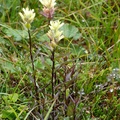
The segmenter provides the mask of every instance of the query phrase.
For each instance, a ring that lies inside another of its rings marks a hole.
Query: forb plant
[[[51,59],[53,64],[52,67],[52,76],[51,80],[52,86],[52,97],[54,100],[54,86],[55,88],[54,83],[55,65],[55,61],[54,57],[55,53],[55,49],[59,41],[64,38],[63,33],[64,32],[59,29],[64,25],[64,24],[59,21],[60,20],[52,21],[53,15],[55,10],[55,6],[56,4],[55,0],[39,0],[43,6],[43,10],[42,13],[46,18],[50,20],[50,21],[49,22],[49,26],[50,30],[47,33],[48,38],[49,36],[50,42],[47,44],[49,44],[49,48],[51,51],[52,55],[52,59]],[[37,106],[39,106],[37,110],[39,113],[40,111],[40,104],[39,91],[37,85],[36,77],[35,72],[34,62],[32,52],[32,43],[31,36],[30,32],[31,24],[33,21],[35,17],[34,9],[32,9],[32,10],[27,7],[28,8],[23,8],[23,13],[19,12],[19,14],[22,19],[23,23],[22,23],[24,27],[28,30],[29,39],[30,53],[31,60],[33,73],[32,72],[32,76],[34,80],[35,95]],[[54,120],[54,114],[53,116],[53,120]]]
[[[78,81],[77,82],[73,79],[77,76],[76,73],[74,75],[74,71],[80,72],[79,70],[77,71],[77,67],[79,69],[77,62],[75,62],[73,66],[70,68],[69,62],[68,64],[66,64],[67,58],[66,56],[62,64],[60,63],[62,66],[60,69],[60,73],[58,70],[56,65],[56,61],[58,63],[55,58],[56,56],[55,57],[57,50],[54,48],[58,47],[58,43],[64,38],[63,31],[62,32],[60,28],[65,24],[62,23],[58,20],[53,20],[53,16],[55,12],[56,8],[56,0],[39,0],[39,2],[43,5],[41,14],[46,17],[49,21],[49,29],[47,33],[46,33],[50,40],[48,44],[49,48],[49,49],[51,52],[49,59],[51,59],[52,63],[51,65],[50,63],[51,69],[51,81],[50,86],[52,83],[51,95],[50,100],[52,99],[53,104],[51,106],[47,114],[46,113],[46,105],[48,109],[48,106],[47,101],[45,98],[45,103],[46,104],[42,103],[42,99],[41,94],[39,89],[47,90],[43,86],[42,89],[39,83],[37,85],[37,80],[40,80],[35,78],[37,70],[35,70],[34,65],[34,59],[32,53],[32,39],[30,34],[31,28],[31,23],[33,22],[36,15],[34,11],[34,9],[30,9],[27,7],[22,9],[22,12],[19,12],[19,14],[22,20],[22,23],[25,29],[28,31],[29,37],[30,54],[32,65],[33,72],[30,77],[32,78],[33,76],[34,84],[33,82],[34,90],[32,88],[31,91],[36,94],[32,96],[36,97],[35,98],[35,107],[36,111],[34,111],[38,118],[39,112],[44,118],[44,120],[47,120],[50,113],[54,116],[49,117],[53,120],[56,118],[59,107],[58,108],[55,106],[58,106],[62,99],[61,100],[61,96],[63,99],[62,104],[63,102],[65,103],[64,105],[68,107],[62,108],[66,111],[63,113],[65,117],[69,119],[70,118],[66,115],[70,113],[70,116],[75,116],[75,114],[79,111],[76,111],[80,108],[76,108],[80,106],[81,111],[85,108],[84,107],[84,103],[86,103],[86,101],[84,98],[85,94],[82,98],[82,100],[83,102],[79,104],[79,103],[81,100],[78,95],[76,91],[77,91],[79,87],[77,89],[73,87],[73,89],[71,86],[70,90],[68,85],[76,84]],[[106,93],[112,96],[110,99],[110,97],[106,100],[110,101],[115,99],[116,101],[116,98],[112,99],[114,93],[113,89],[114,86],[109,85],[110,91],[110,93]],[[96,105],[91,108],[93,109],[90,109],[95,111],[88,111],[88,113],[85,115],[89,116],[89,112],[95,114],[92,112],[96,111],[95,112],[99,110],[97,104],[95,103]],[[56,88],[57,85],[59,85],[58,81],[60,79],[60,88],[62,88],[60,92]],[[80,68],[88,65],[89,61],[89,60],[88,58],[88,63],[85,62],[85,64],[81,64]],[[89,91],[86,86],[85,87],[86,91],[88,90],[88,95],[87,93],[88,98],[88,102],[92,100],[90,99],[89,98]],[[65,80],[68,79],[73,80],[76,82],[72,83],[66,83],[70,81]],[[99,93],[101,93],[101,94],[99,98],[102,99],[101,98],[105,93],[104,91]],[[82,79],[85,80],[84,75],[79,77]],[[42,92],[44,93],[42,93],[44,97],[43,100],[46,96],[46,93]],[[96,94],[96,93],[92,91],[94,97]],[[87,107],[85,109],[89,109],[89,102]],[[108,113],[109,111],[106,104],[105,107],[106,108],[107,108]],[[86,71],[89,69],[87,68],[85,68],[85,72]],[[82,82],[80,82],[80,89],[81,87]],[[60,78],[58,80],[58,77],[60,74]],[[113,82],[115,78],[112,78],[112,80]],[[84,71],[80,73],[80,75],[84,72]],[[97,79],[93,79],[94,80],[92,83]],[[80,93],[80,97],[82,94],[83,93]],[[57,96],[62,95],[59,97],[55,97]],[[63,74],[61,73],[64,71],[65,71]],[[98,76],[99,78],[99,75],[97,75],[94,77]],[[91,86],[93,85],[89,84],[87,84]],[[74,92],[71,94],[72,90]],[[80,117],[83,113],[81,112],[81,113]],[[96,100],[97,98],[98,97],[94,98]],[[75,70],[74,69],[74,65],[75,66]],[[97,102],[98,103],[99,103],[98,99]],[[31,113],[30,111],[27,115],[30,113]],[[87,119],[87,118],[83,116],[83,117]],[[45,118],[45,114],[46,114],[46,117]],[[85,86],[83,85],[82,85],[83,87]],[[118,101],[114,102],[117,103],[117,102]],[[115,106],[113,105],[112,105],[113,107]],[[72,108],[73,110],[73,111],[71,110]],[[64,81],[61,80],[63,79]],[[88,82],[83,82],[86,83]],[[91,97],[91,92],[90,95]],[[57,98],[57,103],[56,101]],[[91,101],[90,104],[91,106]],[[117,106],[116,104],[115,107]],[[39,108],[37,107],[40,106]],[[60,117],[62,120],[61,116]],[[105,118],[108,119],[110,118]],[[79,97],[79,101],[78,99]]]
[[[27,29],[29,37],[29,45],[30,55],[32,66],[32,75],[34,82],[35,95],[37,106],[41,107],[40,106],[40,102],[39,93],[37,85],[36,77],[35,72],[34,61],[32,51],[32,41],[30,31],[32,21],[33,22],[35,15],[33,8],[31,11],[27,6],[26,10],[24,7],[23,10],[24,13],[22,14],[20,11],[19,14],[21,17],[23,21],[23,26]],[[38,113],[40,111],[39,107],[38,109]]]

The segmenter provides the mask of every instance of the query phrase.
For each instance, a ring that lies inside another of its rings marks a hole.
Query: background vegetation
[[[120,4],[119,0],[57,0],[57,11],[56,9],[54,20],[59,20],[65,23],[62,29],[64,32],[65,39],[61,40],[56,50],[55,57],[56,62],[55,67],[56,84],[54,88],[56,97],[56,102],[52,99],[51,80],[51,69],[52,63],[50,50],[46,46],[46,44],[49,40],[46,35],[49,28],[48,25],[48,21],[40,13],[42,6],[38,0],[0,0],[0,119],[4,120],[30,120],[47,119],[52,120],[52,114],[55,113],[55,119],[60,120],[119,120],[120,118],[120,35]],[[35,94],[32,76],[31,75],[32,70],[29,52],[28,35],[21,24],[21,20],[18,14],[23,8],[28,6],[32,9],[35,9],[36,16],[34,21],[32,24],[32,36],[34,60],[36,75],[40,98],[40,113],[36,114],[35,110],[36,106],[35,102]]]

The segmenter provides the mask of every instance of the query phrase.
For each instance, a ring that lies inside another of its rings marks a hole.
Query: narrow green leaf
[[[56,99],[52,104],[50,108],[45,117],[44,120],[48,120],[48,118],[51,112],[54,105],[56,101]]]

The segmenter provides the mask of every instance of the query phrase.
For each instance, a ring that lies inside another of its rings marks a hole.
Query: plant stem
[[[67,102],[66,93],[66,84],[64,84],[65,89],[64,93],[65,91],[64,95],[65,105],[66,107],[67,106]],[[66,78],[67,72],[66,74],[67,71],[66,66],[65,64],[64,73],[64,83],[66,82]],[[65,107],[65,116],[67,116],[67,108]]]
[[[38,107],[40,105],[39,101],[40,103],[39,98],[39,94],[37,85],[36,81],[35,70],[33,58],[32,51],[32,42],[31,37],[30,30],[28,30],[29,40],[30,54],[31,61],[32,65],[32,72],[33,70],[32,74],[34,82],[35,93],[35,97],[37,102]],[[40,110],[39,108],[38,110]]]
[[[76,102],[73,110],[73,120],[76,120]]]
[[[54,100],[54,72],[55,66],[54,53],[54,49],[52,52],[52,82],[51,80],[52,84],[52,97]]]
[[[52,64],[52,77],[51,81],[52,85],[52,98],[54,101],[54,76],[55,72],[54,74],[55,70],[55,59],[54,58],[55,54],[55,50],[53,50],[52,53],[52,58],[51,56]],[[55,109],[53,105],[53,116],[52,114],[53,120],[54,120],[55,114],[54,113]]]

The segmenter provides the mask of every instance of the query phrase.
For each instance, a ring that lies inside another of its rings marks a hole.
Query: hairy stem
[[[73,120],[76,120],[76,103],[73,110]]]
[[[29,37],[29,41],[30,51],[30,55],[32,66],[33,73],[32,74],[34,82],[35,96],[37,103],[38,107],[40,104],[39,101],[40,103],[39,98],[39,94],[36,80],[35,71],[34,63],[33,59],[32,50],[32,42],[31,37],[30,30],[28,30]]]
[[[65,106],[67,106],[67,102],[66,93],[66,84],[64,85],[65,89],[64,99],[65,101]],[[66,82],[66,74],[67,76],[66,71],[66,64],[65,67],[65,73],[64,78],[64,82]],[[67,116],[67,108],[65,108],[65,116]]]
[[[55,58],[54,60],[55,51],[53,49],[52,54],[52,58],[51,56],[52,64],[52,77],[51,81],[52,85],[52,99],[54,99],[54,83],[55,75],[54,77],[55,73]],[[55,113],[55,109],[53,105],[53,116],[52,114],[53,120],[54,120],[55,116],[54,111]]]
[[[52,97],[54,100],[54,76],[55,64],[54,55],[54,51],[52,51],[52,82],[51,80],[52,84]]]

